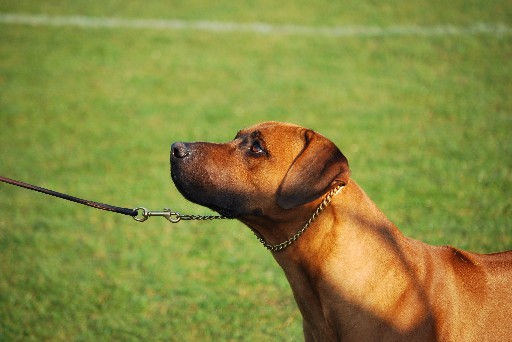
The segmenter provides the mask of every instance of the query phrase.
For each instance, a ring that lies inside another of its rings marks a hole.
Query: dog
[[[191,143],[174,143],[171,148],[171,176],[177,188],[186,199],[209,208],[227,217],[236,218],[251,229],[283,269],[303,318],[303,333],[306,341],[512,341],[512,251],[484,255],[463,251],[450,246],[436,247],[406,237],[385,216],[351,177],[347,159],[333,143],[317,132],[287,123],[265,122],[240,131],[232,141],[222,144],[201,142]]]

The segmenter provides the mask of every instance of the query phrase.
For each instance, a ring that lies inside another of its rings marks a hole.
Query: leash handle
[[[48,195],[63,199],[95,208],[103,210],[117,213],[134,217],[138,215],[138,211],[134,209],[127,208],[115,206],[83,199],[51,190],[19,181],[11,179],[6,177],[0,176],[0,181],[6,183],[24,188],[42,193]]]

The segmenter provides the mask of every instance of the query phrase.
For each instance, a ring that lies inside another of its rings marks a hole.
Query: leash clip
[[[138,207],[133,210],[137,212],[137,215],[132,217],[137,221],[142,222],[146,221],[149,217],[156,216],[161,216],[166,218],[169,222],[174,223],[178,223],[182,218],[181,214],[177,212],[173,212],[170,208],[165,208],[161,211],[150,211],[143,207]]]

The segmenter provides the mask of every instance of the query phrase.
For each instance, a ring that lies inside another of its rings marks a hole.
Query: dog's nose
[[[190,151],[185,143],[178,142],[173,144],[172,144],[171,148],[173,157],[181,159],[187,157],[190,153]]]

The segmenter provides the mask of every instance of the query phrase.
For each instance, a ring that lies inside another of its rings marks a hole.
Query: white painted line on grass
[[[335,37],[360,37],[391,36],[430,36],[493,35],[497,36],[512,35],[512,28],[504,24],[478,23],[468,26],[442,25],[432,26],[402,26],[398,25],[394,26],[309,26],[286,24],[250,23],[207,21],[166,20],[156,19],[134,19],[80,16],[58,16],[23,14],[16,14],[0,13],[0,24],[7,24],[25,25],[34,26],[68,26],[84,28],[119,28],[173,30],[194,30],[212,32],[252,33],[269,35],[273,34],[278,35],[326,36]]]

